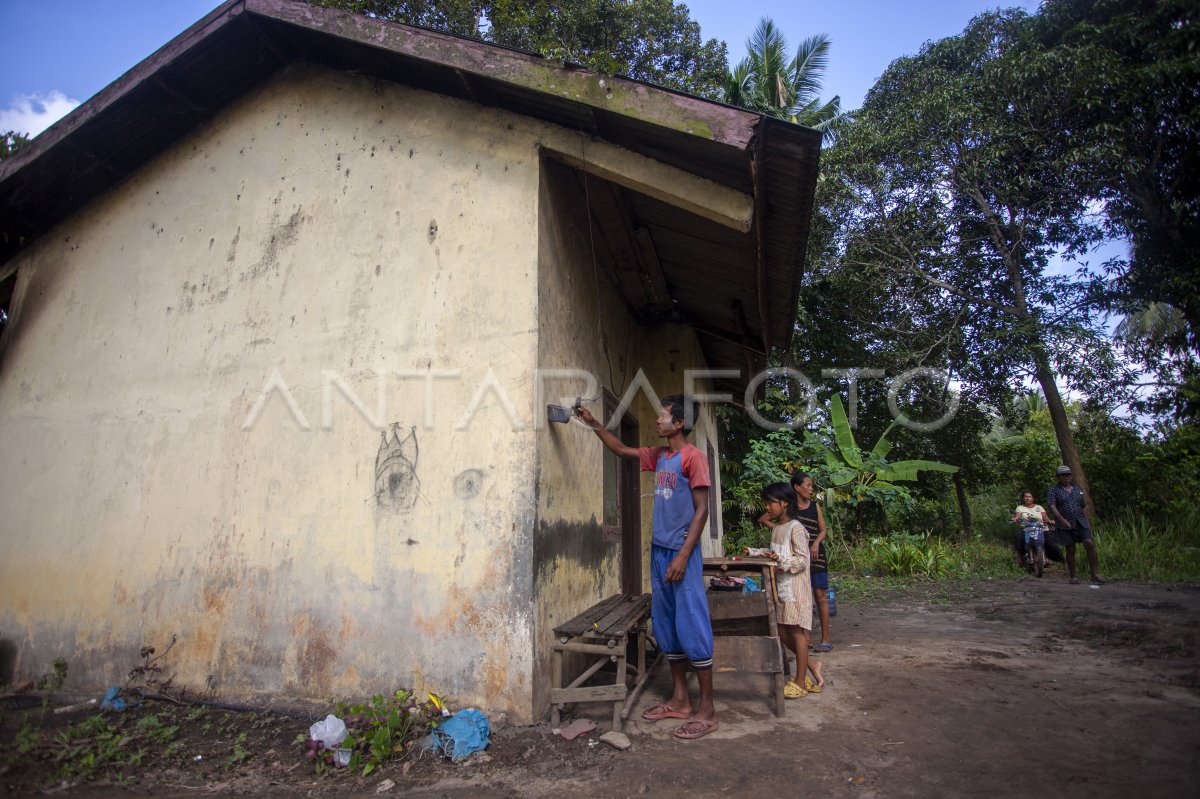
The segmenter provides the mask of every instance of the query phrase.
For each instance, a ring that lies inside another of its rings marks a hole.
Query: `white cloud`
[[[58,90],[52,90],[46,94],[17,95],[8,108],[0,109],[0,131],[10,130],[35,136],[60,119],[80,104],[80,101],[66,97],[64,93]]]

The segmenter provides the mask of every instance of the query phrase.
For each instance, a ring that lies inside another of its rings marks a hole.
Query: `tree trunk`
[[[1039,349],[1035,355],[1037,379],[1042,389],[1060,450],[1063,457],[1063,463],[1071,469],[1075,483],[1084,493],[1087,499],[1085,510],[1086,516],[1090,520],[1095,518],[1093,498],[1089,486],[1068,421],[1063,401],[1057,387],[1054,376],[1044,352]]]
[[[964,536],[969,536],[973,534],[973,522],[972,513],[969,505],[965,486],[961,478],[960,473],[954,473],[953,480],[960,512],[961,522]]]

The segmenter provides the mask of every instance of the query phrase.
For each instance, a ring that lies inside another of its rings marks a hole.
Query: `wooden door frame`
[[[616,491],[620,526],[621,566],[621,592],[627,594],[639,594],[643,591],[640,487],[640,464],[636,459],[619,459]],[[640,443],[640,430],[636,417],[628,410],[621,419],[619,429],[613,432],[626,446],[638,447]],[[618,405],[618,400],[612,392],[604,389],[604,416],[606,424],[610,421]]]

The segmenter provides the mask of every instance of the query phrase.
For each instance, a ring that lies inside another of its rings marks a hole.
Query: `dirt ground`
[[[1050,574],[1045,578],[921,586],[857,606],[842,599],[832,627],[835,650],[823,657],[828,683],[823,693],[788,702],[784,718],[774,718],[766,702],[768,679],[759,675],[717,674],[715,680],[721,729],[698,741],[676,741],[669,734],[678,722],[646,722],[635,717],[669,692],[669,671],[661,665],[625,730],[633,746],[622,753],[594,740],[609,727],[610,717],[599,704],[581,708],[600,725],[594,734],[566,742],[546,725],[495,730],[488,750],[457,766],[428,754],[361,779],[345,771],[316,776],[293,740],[308,722],[277,716],[188,711],[181,750],[169,761],[135,774],[134,784],[61,782],[54,763],[15,759],[0,768],[0,794],[25,795],[49,791],[75,796],[374,796],[378,792],[424,799],[482,797],[685,797],[788,794],[867,797],[950,796],[1175,797],[1200,795],[1200,588],[1109,584],[1094,588]],[[6,709],[0,729],[10,754],[20,713]],[[231,763],[230,753],[242,732],[246,758]]]

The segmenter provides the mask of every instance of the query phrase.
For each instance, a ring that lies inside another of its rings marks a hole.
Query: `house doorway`
[[[640,468],[637,460],[620,458],[605,450],[605,536],[607,540],[621,542],[621,592],[627,594],[634,594],[643,592],[640,491]],[[623,444],[633,447],[639,447],[640,431],[636,418],[628,412],[622,416],[618,430],[614,431]],[[616,396],[606,389],[604,393],[604,418],[607,424],[616,412],[618,404]]]

